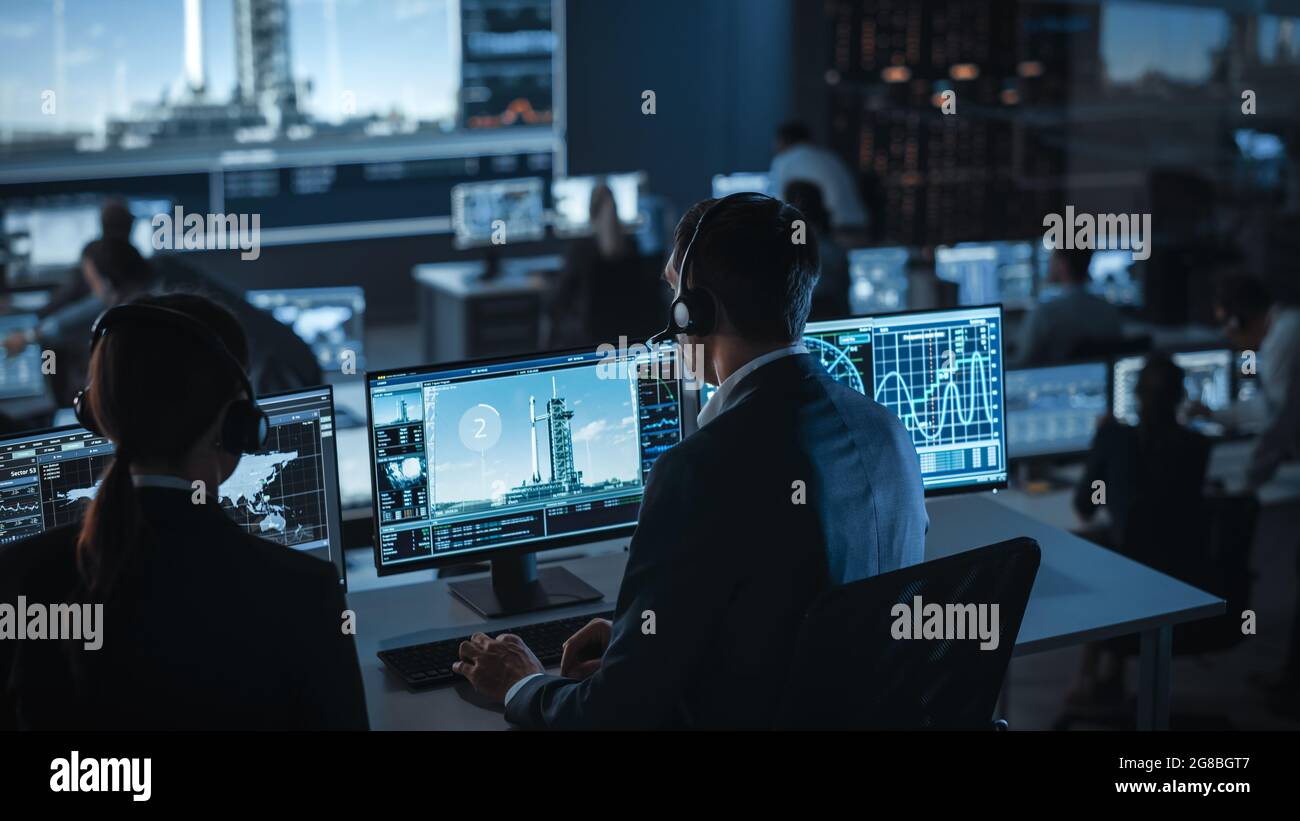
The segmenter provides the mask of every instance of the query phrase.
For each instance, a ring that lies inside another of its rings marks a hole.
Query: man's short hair
[[[1267,286],[1257,278],[1246,274],[1234,274],[1221,279],[1217,286],[1215,297],[1215,305],[1228,321],[1235,321],[1240,325],[1244,325],[1254,319],[1267,313],[1273,303]]]
[[[811,141],[812,137],[810,129],[803,122],[789,121],[778,126],[776,133],[777,140],[783,145],[790,146]]]
[[[795,222],[805,219],[799,210],[777,199],[747,193],[728,200],[722,207],[709,213],[689,256],[688,271],[682,271],[682,258],[701,218],[718,200],[708,199],[697,203],[683,216],[676,229],[671,263],[688,287],[708,290],[735,330],[744,338],[758,342],[793,342],[802,336],[811,305],[811,296],[819,274],[819,257],[812,231],[805,229],[802,243],[797,243]]]
[[[1072,282],[1081,283],[1088,281],[1090,275],[1089,271],[1093,255],[1092,249],[1080,248],[1071,249],[1063,248],[1056,248],[1053,253],[1059,257],[1065,265],[1067,274]]]
[[[1186,397],[1183,369],[1175,363],[1169,354],[1162,352],[1153,352],[1148,357],[1145,365],[1139,374],[1136,389],[1141,420],[1150,423],[1157,423],[1176,418],[1177,411]]]

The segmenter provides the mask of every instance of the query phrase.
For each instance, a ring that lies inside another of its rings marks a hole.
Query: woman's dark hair
[[[84,248],[81,256],[82,260],[90,259],[98,274],[109,283],[118,294],[131,294],[146,288],[153,280],[154,274],[150,265],[127,240],[114,238],[103,238],[88,243]]]
[[[671,264],[681,277],[689,274],[688,286],[709,290],[740,336],[759,342],[791,342],[801,337],[811,306],[812,293],[821,269],[814,232],[806,232],[804,243],[795,242],[794,222],[805,218],[797,208],[774,198],[753,195],[728,202],[723,211],[710,214],[691,251],[688,273],[682,271],[683,256],[703,215],[717,200],[709,199],[698,202],[685,213],[675,230]]]
[[[81,525],[76,551],[78,570],[90,591],[103,594],[111,589],[142,535],[144,526],[130,473],[131,464],[137,461],[176,465],[242,389],[241,381],[197,334],[173,325],[134,321],[113,326],[98,342],[91,357],[86,398],[99,430],[116,444],[116,451]],[[248,365],[248,344],[243,330],[233,315],[209,299],[189,293],[136,298],[130,304],[159,306],[186,314],[215,335],[241,364]]]
[[[1156,427],[1176,424],[1178,409],[1186,397],[1183,369],[1175,363],[1168,354],[1157,352],[1151,354],[1139,375],[1136,391],[1139,405],[1140,424],[1145,427]]]

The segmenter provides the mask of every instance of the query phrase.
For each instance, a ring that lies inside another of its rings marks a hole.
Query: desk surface
[[[461,298],[540,290],[547,284],[541,272],[561,269],[564,263],[560,256],[506,257],[499,259],[499,275],[487,281],[481,278],[485,264],[483,260],[475,260],[419,264],[412,269],[412,276],[418,283]]]
[[[1016,645],[1016,655],[1031,653],[1215,615],[1223,611],[1223,601],[1056,528],[1020,514],[986,494],[935,499],[927,504],[931,520],[926,553],[928,560],[1022,535],[1037,539],[1042,549],[1042,561]],[[500,708],[483,708],[465,683],[414,693],[386,672],[375,653],[387,647],[464,635],[483,627],[482,618],[449,594],[446,580],[433,580],[428,573],[415,573],[409,585],[392,576],[371,585],[350,576],[349,604],[357,613],[357,642],[371,724],[374,729],[506,729]],[[605,602],[532,614],[489,626],[491,632],[510,626],[612,609],[627,556],[618,552],[567,561],[566,566],[605,594]]]

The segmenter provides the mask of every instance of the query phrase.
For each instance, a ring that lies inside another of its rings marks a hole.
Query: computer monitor
[[[26,257],[28,266],[33,269],[46,269],[76,266],[82,250],[87,243],[101,235],[100,206],[92,202],[72,202],[67,204],[31,205],[6,205],[4,211],[4,233],[17,239],[11,239],[15,255]]]
[[[1173,361],[1185,371],[1184,383],[1188,401],[1196,401],[1213,411],[1225,410],[1232,404],[1233,352],[1226,349],[1203,350],[1176,352],[1172,354]],[[1136,391],[1138,378],[1147,361],[1147,356],[1136,355],[1119,358],[1114,362],[1112,375],[1113,413],[1116,419],[1130,425],[1139,424],[1139,409]],[[1217,434],[1222,432],[1215,424],[1199,419],[1183,420],[1206,433]]]
[[[79,196],[70,199],[4,205],[4,234],[17,235],[15,255],[26,258],[28,267],[37,270],[46,270],[76,266],[84,246],[101,236],[101,210],[103,202],[102,197]],[[127,207],[134,218],[130,240],[142,256],[149,257],[153,252],[153,216],[160,213],[171,213],[173,203],[170,199],[155,197],[133,197],[126,200]]]
[[[451,218],[456,248],[465,248],[543,239],[545,232],[544,205],[543,200],[544,182],[540,177],[465,183],[454,186],[451,193]]]
[[[640,204],[640,192],[646,176],[640,172],[592,176],[559,178],[552,182],[553,214],[553,228],[557,236],[566,237],[585,235],[591,233],[590,214],[590,204],[592,193],[598,184],[604,184],[611,190],[620,222],[627,227],[632,228],[641,223]]]
[[[1038,263],[1033,241],[999,241],[978,243],[960,243],[950,246],[938,246],[935,250],[935,273],[938,278],[958,285],[958,300],[961,305],[979,305],[1000,302],[1008,308],[1021,309],[1031,307],[1035,292],[1035,275]]]
[[[554,567],[536,573],[535,551],[627,535],[635,525],[646,480],[656,458],[682,439],[681,379],[673,377],[672,353],[652,362],[633,347],[619,355],[588,349],[367,373],[376,566],[379,575],[492,559],[494,582],[457,582],[452,590],[481,613],[490,616],[599,598],[599,592]],[[637,366],[652,364],[647,374]]]
[[[769,193],[770,178],[768,172],[739,172],[730,174],[717,174],[712,179],[712,198],[722,198],[736,193],[749,192],[765,194]]]
[[[0,400],[40,396],[46,391],[45,376],[42,371],[42,352],[39,344],[33,341],[29,343],[18,353],[10,355],[5,347],[0,346]],[[35,314],[26,313],[20,314],[0,315],[0,341],[15,333],[31,331],[37,327],[39,320]]]
[[[334,563],[342,585],[345,578],[331,388],[321,387],[267,396],[257,400],[271,422],[269,446],[265,452],[243,455],[234,472],[218,489],[217,498],[223,509],[248,533]],[[78,521],[98,489],[100,478],[115,449],[111,441],[76,425],[0,438],[0,544],[10,543],[56,526]]]
[[[1118,306],[1140,306],[1143,302],[1141,285],[1134,273],[1135,262],[1132,250],[1112,249],[1094,251],[1089,267],[1089,291]]]
[[[919,453],[923,483],[929,495],[1007,486],[1005,407],[1001,305],[946,310],[913,312],[872,318],[870,358],[874,399],[899,416]]]
[[[339,372],[349,351],[355,372],[364,372],[364,321],[366,304],[364,290],[355,286],[302,288],[248,291],[245,296],[249,303],[272,314],[280,322],[292,328],[297,335],[312,348],[324,372]]]
[[[872,386],[872,370],[870,365],[873,319],[867,316],[847,319],[811,322],[806,325],[803,340],[811,355],[817,359],[830,376],[840,383],[870,397]]]
[[[1105,361],[1013,370],[1008,371],[1006,377],[1006,421],[1008,454],[1011,459],[1067,456],[1087,452],[1098,426],[1110,409],[1109,381],[1110,369]]]
[[[1117,306],[1126,307],[1140,307],[1143,303],[1143,287],[1135,272],[1136,264],[1131,250],[1117,249],[1100,249],[1093,252],[1089,267],[1088,291]],[[1050,299],[1059,288],[1047,285],[1052,250],[1039,241],[1036,248],[1038,276],[1038,288],[1041,298]]]
[[[849,250],[850,290],[850,309],[854,314],[895,313],[907,309],[909,292],[909,264],[911,256],[909,249],[902,247],[885,247]]]

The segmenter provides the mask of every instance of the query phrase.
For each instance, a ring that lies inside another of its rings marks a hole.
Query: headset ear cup
[[[221,445],[226,451],[236,455],[261,451],[265,448],[269,432],[269,423],[265,414],[253,401],[240,399],[234,402],[228,407],[222,428]]]
[[[705,289],[694,289],[690,292],[691,302],[690,308],[692,323],[691,334],[697,336],[706,336],[712,333],[716,326],[716,303],[711,293]]]
[[[74,415],[79,425],[89,431],[98,435],[102,435],[98,428],[87,395],[88,388],[83,388],[78,391],[73,400]]]

